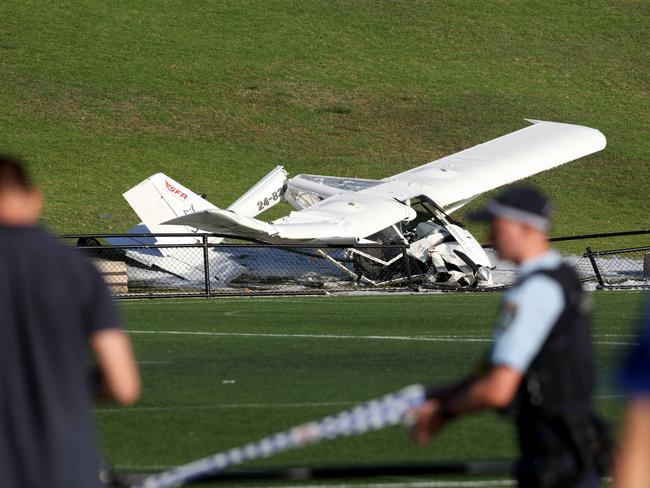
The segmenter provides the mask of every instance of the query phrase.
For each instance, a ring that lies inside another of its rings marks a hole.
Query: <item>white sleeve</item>
[[[564,294],[559,283],[545,275],[536,275],[525,281],[511,299],[506,299],[502,309],[502,315],[500,319],[502,329],[498,332],[491,355],[491,363],[496,366],[508,366],[524,374],[541,348],[555,323],[564,309],[565,303]]]

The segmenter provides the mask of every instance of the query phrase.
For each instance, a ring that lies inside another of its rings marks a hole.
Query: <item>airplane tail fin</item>
[[[210,210],[220,210],[215,206],[202,197],[163,173],[157,173],[143,181],[123,194],[124,197],[151,233],[204,233],[189,225],[162,225],[162,223],[188,215]],[[287,173],[281,165],[276,167],[226,209],[242,217],[254,217],[267,210],[281,201],[286,188]],[[195,241],[190,238],[162,238],[163,243],[185,243]]]
[[[163,173],[158,173],[143,181],[123,194],[124,197],[151,233],[196,233],[197,229],[186,226],[162,226],[161,223],[185,215],[210,209],[216,209],[217,207]],[[181,243],[192,242],[194,239],[182,238],[164,238],[164,243]]]

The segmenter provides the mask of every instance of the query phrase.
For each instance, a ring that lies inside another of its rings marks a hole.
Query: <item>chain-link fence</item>
[[[575,269],[581,281],[585,284],[587,289],[650,289],[650,245],[645,247],[631,248],[603,251],[593,251],[589,246],[583,254],[562,253],[563,260]],[[492,250],[491,259],[498,264],[493,271],[494,280],[504,287],[510,286],[517,278],[517,266],[513,264],[505,266],[497,261]]]
[[[582,258],[577,264],[577,268],[583,279],[595,281],[598,288],[650,288],[650,246],[602,251],[593,251],[589,246]]]
[[[650,230],[637,230],[595,234],[558,237],[549,240],[557,246],[569,241],[578,242],[583,242],[585,252],[581,253],[573,252],[569,253],[565,251],[565,259],[574,266],[582,281],[597,289],[650,289]],[[611,241],[616,242],[620,247],[612,249]],[[604,247],[609,247],[609,250],[593,250]],[[575,243],[569,247],[575,248]]]
[[[495,282],[488,286],[451,286],[440,283],[430,266],[409,255],[406,245],[364,245],[354,246],[282,245],[239,243],[223,243],[219,236],[196,234],[168,234],[156,236],[149,234],[91,236],[71,235],[62,237],[93,261],[102,273],[114,296],[122,298],[199,296],[323,294],[338,292],[405,290],[445,290],[494,291],[509,286],[516,278],[516,268],[497,264],[492,273]],[[585,254],[564,256],[575,267],[583,281],[593,283],[598,288],[650,288],[650,246],[593,252],[589,246]]]
[[[423,268],[407,255],[405,246],[362,245],[351,248],[347,246],[244,244],[227,244],[210,242],[215,236],[199,235],[169,234],[153,243],[152,236],[142,235],[123,236],[130,243],[103,244],[94,236],[64,236],[92,261],[102,273],[114,296],[122,298],[200,296],[298,294],[323,294],[333,292],[375,290],[406,289],[414,286],[414,273],[423,273]],[[170,237],[188,241],[181,244],[163,244]]]

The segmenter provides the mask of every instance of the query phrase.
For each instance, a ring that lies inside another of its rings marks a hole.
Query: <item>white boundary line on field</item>
[[[229,404],[195,405],[136,407],[97,408],[92,411],[99,413],[123,412],[124,413],[140,411],[165,411],[188,410],[213,410],[244,409],[248,408],[255,409],[262,408],[266,409],[279,408],[312,408],[336,406],[348,406],[362,403],[362,401],[342,401],[338,402],[317,402],[295,403],[251,403]]]
[[[347,335],[325,334],[305,334],[301,333],[293,334],[267,333],[223,332],[194,331],[146,330],[129,330],[129,334],[176,335],[226,337],[255,337],[280,338],[334,339],[365,340],[404,341],[443,342],[466,342],[491,343],[494,339],[487,337],[477,337],[456,335],[430,336],[393,336],[371,335]],[[637,343],[624,341],[607,341],[594,341],[593,344],[598,345],[625,346],[630,346]],[[609,334],[604,337],[620,337]]]
[[[144,330],[129,330],[129,334],[148,334],[179,335],[213,336],[218,337],[254,337],[277,338],[298,338],[321,339],[346,339],[369,340],[417,341],[444,342],[490,342],[493,340],[489,338],[454,336],[392,336],[370,335],[349,335],[327,334],[310,334],[298,333],[292,334],[270,333],[221,332],[194,331]]]

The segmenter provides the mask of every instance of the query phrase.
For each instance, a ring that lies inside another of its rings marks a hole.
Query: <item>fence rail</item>
[[[498,283],[491,287],[453,288],[435,283],[427,272],[427,266],[409,255],[407,245],[356,245],[271,244],[251,242],[221,242],[225,236],[213,234],[71,234],[60,237],[91,259],[100,269],[116,298],[198,297],[256,295],[328,294],[332,293],[430,289],[443,290],[492,291],[502,289],[510,283]],[[631,248],[597,251],[588,246],[583,256],[568,256],[583,281],[594,283],[596,288],[650,288],[650,245]],[[616,235],[649,235],[650,231],[639,231],[635,233],[616,233]],[[565,236],[554,240],[571,240]],[[586,236],[573,236],[578,240]]]

